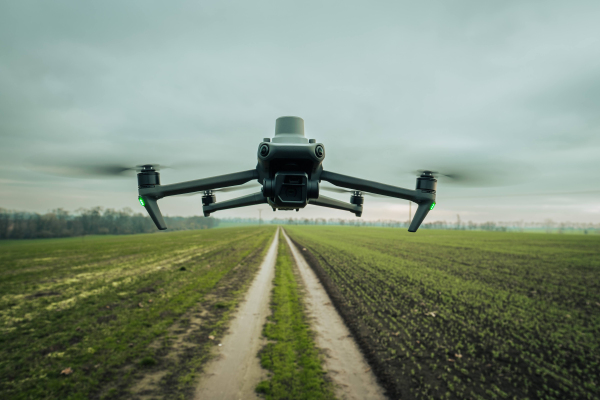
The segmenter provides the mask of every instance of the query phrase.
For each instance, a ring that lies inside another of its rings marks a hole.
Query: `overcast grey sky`
[[[445,170],[458,165],[489,172],[499,186],[467,187],[438,183],[438,205],[427,221],[440,220],[502,220],[600,222],[600,156],[600,1],[426,1],[422,2],[230,1],[18,1],[0,1],[0,207],[41,212],[60,207],[70,210],[94,206],[138,209],[136,176],[116,179],[84,179],[53,175],[39,165],[66,165],[75,162],[123,161],[131,164],[199,162],[200,167],[163,170],[161,176],[163,184],[254,168],[257,146],[263,137],[272,136],[277,116],[294,115],[304,118],[307,135],[326,144],[325,169],[411,188],[416,184],[409,171],[422,168]],[[407,219],[407,201],[366,199],[365,219]],[[200,196],[161,199],[161,207],[167,215],[201,215]],[[310,206],[290,216],[351,218],[351,214]],[[253,216],[264,206],[222,212],[214,216]],[[497,197],[502,194],[584,191],[598,193]],[[263,217],[288,217],[288,213],[263,213]],[[221,200],[243,193],[218,195]]]

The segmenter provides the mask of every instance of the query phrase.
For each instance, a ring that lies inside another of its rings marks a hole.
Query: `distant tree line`
[[[458,216],[456,222],[452,221],[440,221],[424,222],[419,229],[465,230],[494,231],[504,232],[511,231],[525,232],[526,231],[537,231],[551,233],[561,233],[578,232],[586,234],[600,234],[600,224],[588,223],[562,222],[555,222],[549,219],[542,222],[528,222],[522,221],[494,222],[490,221],[478,223],[470,221],[464,223]],[[320,218],[275,218],[269,221],[263,221],[263,223],[283,225],[335,225],[358,226],[388,227],[393,228],[408,228],[409,224],[408,221],[386,220],[369,221],[360,219]],[[233,222],[249,224],[253,223],[258,224],[258,219],[237,219],[222,219],[221,222]]]
[[[157,230],[151,219],[146,215],[139,213],[135,213],[129,208],[119,211],[96,207],[89,209],[80,209],[72,214],[62,209],[57,209],[44,214],[11,211],[0,208],[0,239],[18,239],[51,238],[90,235],[115,235],[157,232]],[[219,224],[218,219],[195,216],[193,217],[164,217],[169,231],[213,228]]]
[[[155,225],[147,215],[134,212],[128,208],[119,211],[97,207],[89,209],[79,209],[74,214],[59,208],[44,214],[12,211],[0,208],[0,239],[19,239],[52,238],[89,235],[114,235],[158,232]],[[254,218],[234,218],[218,219],[210,217],[194,216],[192,217],[164,217],[169,231],[182,230],[207,229],[218,226],[220,222],[233,224],[322,225],[368,226],[398,228],[408,228],[408,221],[386,220],[369,221],[360,219],[320,218],[275,218],[267,221]],[[579,232],[589,234],[600,234],[600,224],[586,223],[556,222],[549,219],[543,222],[526,222],[522,221],[504,222],[490,222],[476,223],[471,221],[463,222],[458,217],[456,222],[440,221],[426,222],[422,224],[421,229],[472,230],[497,231],[544,231],[548,233],[560,233]]]

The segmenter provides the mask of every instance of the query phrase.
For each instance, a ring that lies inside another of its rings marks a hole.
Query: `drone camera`
[[[307,200],[307,190],[308,178],[306,173],[292,172],[279,172],[275,174],[274,180],[276,196],[281,203],[281,205],[296,205],[301,204],[305,205]]]
[[[303,172],[281,171],[276,173],[273,179],[267,178],[263,179],[263,195],[279,207],[285,207],[290,209],[301,208],[305,207],[309,198],[314,198],[318,197],[318,182],[309,180],[307,174]]]

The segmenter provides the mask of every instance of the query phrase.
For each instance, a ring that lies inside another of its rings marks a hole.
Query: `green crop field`
[[[267,226],[126,236],[113,236],[0,242],[0,399],[46,399],[131,398],[129,394],[147,370],[165,370],[158,387],[150,388],[138,385],[138,391],[161,398],[161,387],[172,396],[186,393],[215,343],[207,338],[220,336],[232,308],[255,272],[276,228]],[[186,336],[187,328],[201,314],[202,325]],[[191,346],[181,346],[182,339]]]
[[[422,230],[415,234],[395,229],[339,227],[290,227],[285,229],[293,239],[306,249],[305,253],[383,384],[392,398],[487,399],[596,399],[600,397],[600,237],[589,236]]]
[[[600,397],[600,237],[590,236],[423,230],[414,235],[398,229],[379,228],[287,226],[286,230],[301,247],[391,398],[486,399],[594,399]],[[0,399],[188,398],[191,394],[198,377],[274,236],[275,226],[251,227],[138,235],[0,242]],[[280,245],[271,305],[273,313],[263,333],[271,340],[260,356],[271,374],[258,388],[270,398],[303,396],[302,382],[308,382],[320,397],[332,398],[331,389],[321,370],[319,359],[302,306],[301,294],[286,245]]]

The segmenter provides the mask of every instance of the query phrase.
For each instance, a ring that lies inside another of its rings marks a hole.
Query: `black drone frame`
[[[159,199],[170,196],[199,192],[203,192],[202,202],[204,215],[208,217],[212,213],[217,211],[260,204],[269,204],[274,210],[299,210],[308,204],[353,212],[358,218],[362,215],[364,200],[362,192],[371,193],[411,201],[419,205],[408,231],[416,232],[428,213],[435,206],[437,181],[431,172],[425,171],[417,178],[416,189],[412,190],[340,174],[323,170],[322,163],[325,157],[325,150],[323,144],[304,138],[304,121],[297,117],[282,117],[277,119],[275,138],[265,138],[258,147],[258,164],[255,169],[213,177],[166,185],[161,185],[159,173],[150,165],[144,165],[138,175],[139,201],[146,209],[158,229],[163,230],[167,228],[157,203]],[[261,190],[256,193],[225,201],[217,202],[213,191],[217,189],[238,186],[255,180],[262,185]],[[319,195],[319,184],[323,181],[353,191],[349,203]]]

